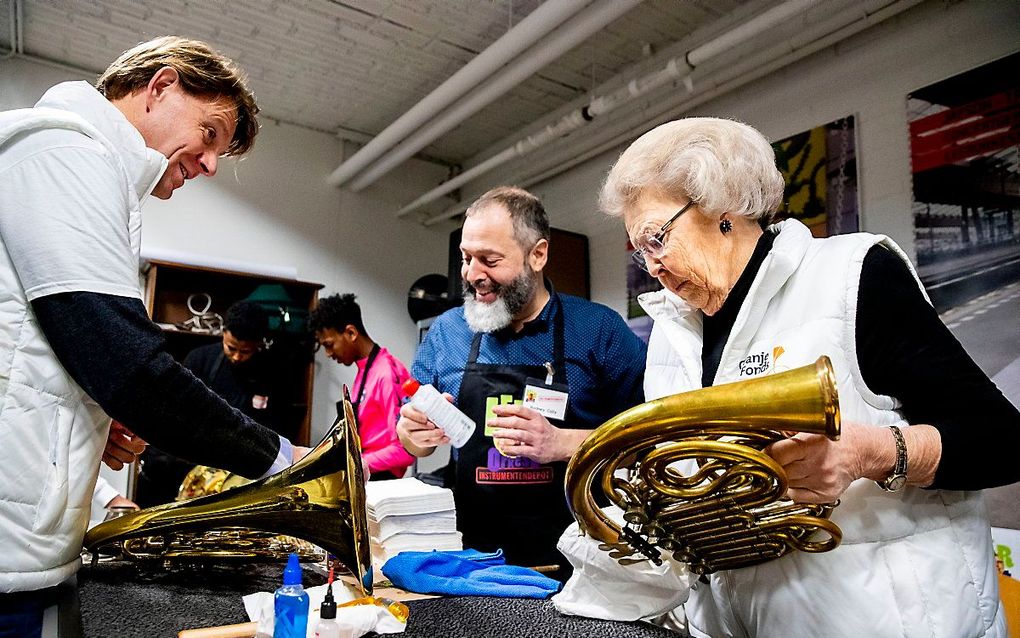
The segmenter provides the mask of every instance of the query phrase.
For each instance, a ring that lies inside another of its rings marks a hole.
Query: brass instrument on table
[[[223,560],[264,561],[286,561],[290,553],[296,553],[302,562],[318,562],[327,559],[326,552],[314,544],[295,537],[275,533],[242,528],[227,528],[220,530],[193,533],[177,532],[168,539],[161,536],[148,536],[125,540],[120,548],[124,557],[139,561],[158,560],[184,562],[205,562],[212,558]],[[180,502],[211,495],[248,484],[253,481],[238,474],[214,467],[199,465],[191,469],[181,482],[175,501]]]
[[[219,493],[223,491],[251,483],[251,481],[237,474],[224,470],[203,465],[199,465],[189,471],[182,481],[177,494],[175,501],[179,502]]]
[[[94,527],[85,535],[84,546],[95,555],[103,546],[124,542],[124,551],[134,557],[162,560],[254,560],[283,557],[292,549],[277,539],[280,535],[292,536],[317,545],[332,554],[353,573],[361,589],[370,594],[372,590],[372,572],[365,500],[364,480],[357,426],[351,403],[345,387],[342,417],[317,446],[302,460],[279,473],[254,482],[204,497],[152,507],[123,516]]]
[[[649,559],[659,565],[662,550],[700,575],[772,561],[794,549],[809,552],[825,552],[838,546],[843,532],[828,518],[836,504],[799,504],[783,498],[788,480],[781,466],[761,450],[773,442],[795,432],[818,433],[837,441],[841,429],[834,375],[829,358],[823,356],[814,364],[781,373],[665,397],[627,410],[598,427],[571,458],[566,475],[566,497],[582,532],[602,542],[599,546],[624,565]],[[625,525],[621,527],[597,506],[592,490],[600,491],[623,510]]]

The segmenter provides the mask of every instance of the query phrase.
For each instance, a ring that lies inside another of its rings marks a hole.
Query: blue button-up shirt
[[[635,336],[618,313],[605,306],[569,295],[559,294],[564,316],[564,352],[571,410],[583,423],[570,426],[592,428],[618,413],[643,401],[643,377],[646,350],[645,344]],[[474,332],[467,325],[462,306],[448,311],[436,319],[419,348],[412,366],[412,375],[422,383],[429,383],[457,399]],[[553,358],[553,303],[547,303],[540,314],[516,333],[509,329],[483,335],[477,360],[479,364],[541,365]]]

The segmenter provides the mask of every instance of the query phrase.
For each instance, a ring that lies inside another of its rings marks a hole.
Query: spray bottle
[[[302,587],[302,574],[297,554],[291,553],[283,574],[283,585],[275,591],[274,604],[275,617],[273,638],[306,638],[309,603],[309,597]]]

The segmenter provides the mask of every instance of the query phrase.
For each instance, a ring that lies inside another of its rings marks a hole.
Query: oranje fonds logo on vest
[[[771,352],[763,351],[749,355],[738,362],[739,376],[753,377],[776,372],[779,358],[786,350],[781,346],[774,346]]]

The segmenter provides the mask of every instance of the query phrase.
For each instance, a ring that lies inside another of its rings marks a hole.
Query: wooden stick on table
[[[178,638],[252,638],[256,635],[257,627],[257,622],[250,622],[238,624],[203,628],[189,629],[183,630],[178,634]]]

